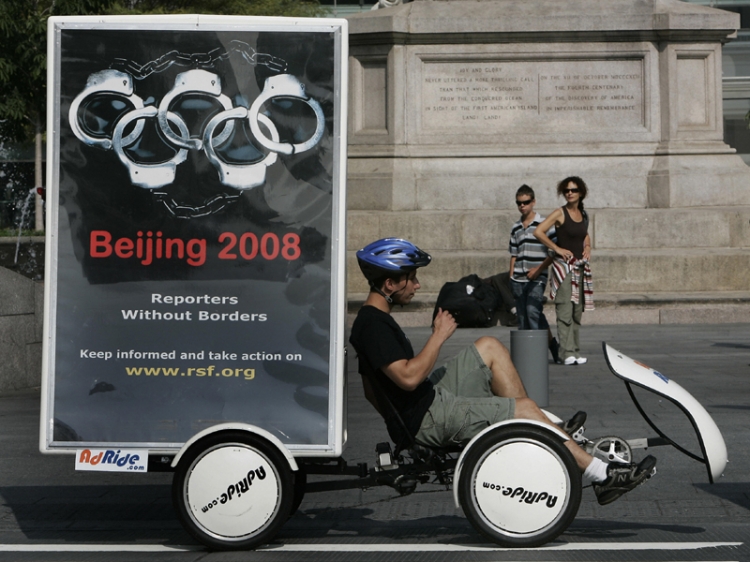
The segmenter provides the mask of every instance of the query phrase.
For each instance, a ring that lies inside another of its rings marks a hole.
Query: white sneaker
[[[587,363],[587,358],[583,357],[578,357],[575,362],[577,363],[575,364],[581,365]]]
[[[570,356],[565,359],[564,362],[565,365],[573,365],[577,363],[577,360],[574,356]]]

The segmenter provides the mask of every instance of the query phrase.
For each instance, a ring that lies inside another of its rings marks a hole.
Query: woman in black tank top
[[[591,243],[588,231],[588,218],[584,210],[583,201],[587,194],[587,186],[581,178],[573,176],[564,179],[557,185],[557,193],[565,198],[566,204],[552,212],[537,228],[534,233],[535,237],[557,254],[552,269],[550,293],[556,305],[558,337],[561,350],[560,355],[566,365],[581,364],[586,363],[587,359],[580,356],[579,339],[579,329],[584,308],[592,309],[593,305],[589,262],[591,255]],[[554,243],[545,233],[554,225],[558,240]],[[574,289],[578,292],[576,302],[572,300],[576,295],[573,294]]]
[[[573,256],[578,259],[584,258],[585,240],[588,234],[586,222],[582,217],[577,221],[572,218],[567,206],[561,208],[564,216],[564,221],[556,228],[557,236],[557,245],[572,252]]]

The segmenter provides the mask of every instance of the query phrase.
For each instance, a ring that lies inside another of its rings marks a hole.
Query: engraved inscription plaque
[[[444,131],[486,133],[497,133],[499,129],[529,133],[619,131],[642,131],[646,128],[644,100],[644,64],[642,59],[623,59],[619,60],[562,60],[466,61],[422,60],[421,127],[423,132]]]

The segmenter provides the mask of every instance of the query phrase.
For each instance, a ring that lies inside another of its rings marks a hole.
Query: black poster
[[[57,184],[55,277],[50,315],[54,348],[50,350],[49,445],[58,446],[101,443],[178,445],[205,428],[226,422],[249,422],[269,431],[287,445],[326,445],[330,443],[333,374],[332,317],[336,295],[337,211],[343,202],[339,147],[337,34],[330,30],[248,30],[248,26],[173,28],[62,27],[58,37],[58,156],[54,171]]]

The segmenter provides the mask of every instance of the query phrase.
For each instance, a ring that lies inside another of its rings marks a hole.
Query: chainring
[[[602,460],[607,463],[612,462],[631,463],[633,458],[631,446],[624,439],[614,436],[608,436],[595,439],[588,442],[586,448],[587,452],[593,456]]]

